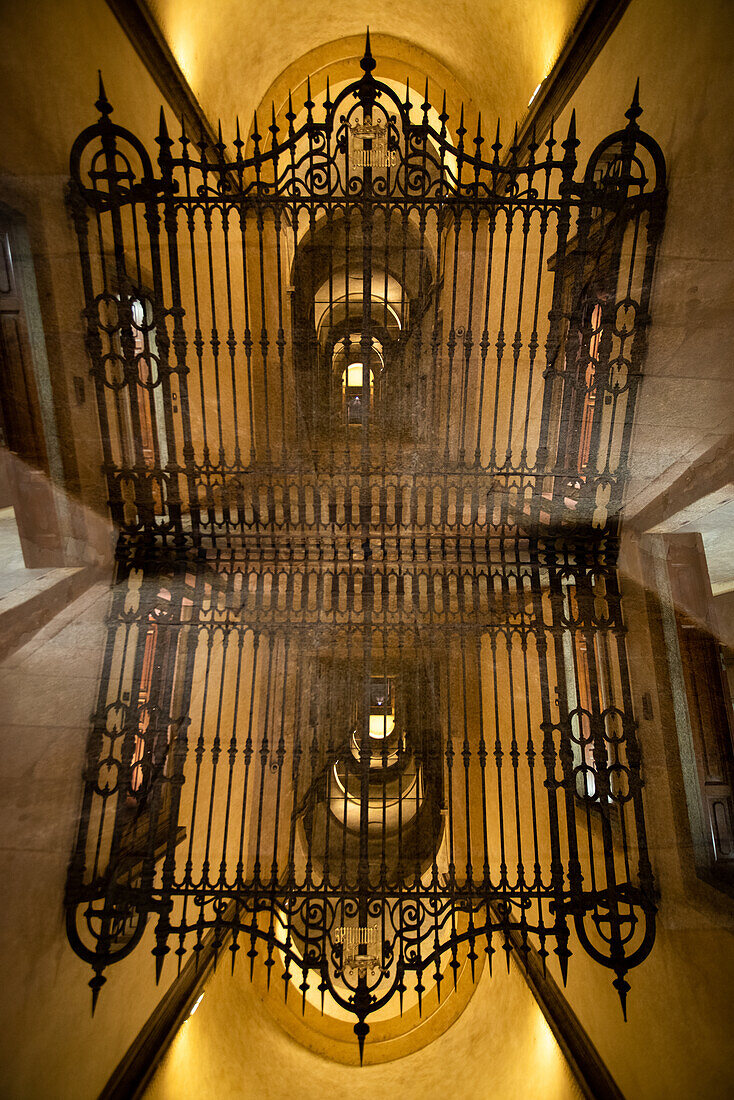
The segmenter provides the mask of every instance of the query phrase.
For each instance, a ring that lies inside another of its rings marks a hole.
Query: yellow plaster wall
[[[427,0],[419,5],[401,0],[355,0],[347,5],[315,0],[306,5],[284,0],[264,6],[251,0],[220,0],[215,9],[203,0],[152,0],[150,5],[177,60],[205,111],[229,128],[236,112],[248,127],[252,113],[274,81],[296,59],[319,48],[328,49],[330,62],[362,57],[365,29],[369,24],[375,57],[397,58],[425,72],[425,64],[414,56],[426,50],[454,77],[489,118],[501,115],[508,128],[523,117],[534,88],[550,71],[583,6],[582,0],[509,0],[447,4],[437,0]]]
[[[199,1008],[180,1030],[146,1092],[145,1100],[259,1100],[292,1096],[304,1100],[319,1100],[323,1096],[344,1095],[353,1100],[375,1100],[394,1096],[406,1100],[444,1096],[447,1092],[464,1100],[482,1100],[525,1097],[541,1100],[571,1100],[582,1095],[526,984],[513,966],[509,974],[498,967],[490,980],[486,971],[466,1009],[450,1029],[423,1048],[401,1059],[379,1065],[349,1066],[333,1062],[299,1045],[272,1020],[261,994],[249,982],[243,967],[232,979],[226,964],[211,978]],[[279,988],[269,996],[281,997]]]

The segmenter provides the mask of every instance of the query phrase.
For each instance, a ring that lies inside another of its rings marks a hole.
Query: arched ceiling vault
[[[584,7],[584,0],[464,0],[446,5],[445,0],[425,0],[420,4],[398,0],[355,0],[335,5],[332,0],[273,0],[266,4],[245,0],[148,0],[148,5],[177,62],[209,119],[221,118],[225,130],[233,126],[236,113],[248,129],[253,110],[273,97],[277,109],[291,77],[296,91],[310,67],[317,76],[329,67],[356,61],[361,56],[365,29],[369,23],[379,75],[395,78],[427,74],[435,83],[445,85],[452,107],[463,97],[488,120],[500,116],[507,129],[523,119],[535,87],[549,74]]]
[[[433,55],[425,50],[404,40],[381,34],[370,33],[371,49],[377,61],[377,75],[381,81],[400,85],[394,89],[404,98],[406,83],[410,86],[412,103],[422,103],[427,80],[429,85],[429,98],[434,107],[441,109],[442,96],[445,91],[448,115],[454,128],[458,123],[462,103],[465,108],[465,123],[470,133],[474,132],[478,108],[466,85]],[[360,62],[365,50],[365,33],[325,43],[298,57],[282,71],[270,85],[257,106],[259,117],[269,118],[272,102],[279,122],[283,125],[290,92],[296,112],[307,99],[307,81],[310,81],[312,97],[318,103],[325,91],[328,76],[332,93],[345,82],[351,82],[362,77]],[[441,126],[434,118],[433,125]]]

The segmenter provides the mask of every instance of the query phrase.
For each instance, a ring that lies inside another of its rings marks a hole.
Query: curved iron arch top
[[[203,133],[195,139],[182,128],[177,156],[162,111],[158,136],[160,178],[156,179],[150,159],[138,137],[110,120],[112,110],[100,77],[99,120],[80,133],[71,151],[70,166],[72,181],[91,207],[103,209],[179,191],[175,170],[198,170],[204,176],[195,196],[202,204],[225,197],[235,202],[244,198],[310,205],[332,199],[407,201],[419,208],[436,204],[493,203],[523,199],[542,208],[557,206],[560,198],[545,186],[552,172],[561,171],[560,190],[570,202],[590,201],[599,190],[614,188],[619,202],[638,194],[648,199],[665,191],[665,161],[658,143],[640,128],[639,80],[627,115],[628,125],[601,141],[591,155],[582,183],[574,183],[577,145],[575,111],[563,142],[555,138],[553,122],[543,146],[533,134],[525,155],[518,143],[516,125],[510,146],[500,140],[500,121],[488,157],[480,112],[475,136],[469,138],[462,107],[455,142],[449,134],[445,92],[438,117],[440,129],[431,123],[427,82],[422,104],[412,103],[408,84],[404,102],[389,85],[372,75],[377,64],[371,52],[368,30],[361,75],[331,99],[328,78],[321,122],[316,120],[309,79],[304,105],[307,120],[296,129],[297,116],[289,93],[286,133],[278,124],[273,105],[270,125],[262,131],[255,113],[251,138],[255,151],[247,157],[238,122],[232,146],[224,143],[220,122],[217,142],[209,143]],[[653,167],[652,178],[628,166],[639,161],[637,147],[647,152]],[[603,157],[616,163],[616,171],[607,170],[602,182],[594,179],[595,169]],[[354,142],[368,143],[368,155],[354,164]],[[131,147],[141,166],[140,179],[136,179],[126,147]],[[82,162],[89,149],[94,159],[84,179]],[[411,111],[418,106],[423,115],[419,122],[411,121]],[[95,166],[100,154],[104,155],[105,167]]]

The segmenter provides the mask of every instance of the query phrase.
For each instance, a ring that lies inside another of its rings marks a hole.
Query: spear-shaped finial
[[[639,100],[639,90],[640,82],[638,76],[636,83],[634,92],[632,102],[629,108],[625,113],[625,116],[629,121],[630,126],[635,126],[638,119],[642,113]]]
[[[289,89],[288,98],[288,110],[285,114],[289,124],[289,135],[294,135],[294,128],[293,124],[295,120],[296,115],[293,109],[292,98],[292,94]]]
[[[560,940],[557,936],[557,946],[554,951],[559,961],[563,985],[565,987],[567,984],[569,960],[571,953],[567,946],[568,940],[568,932],[566,928],[564,933],[560,934]]]
[[[180,119],[181,125],[181,134],[179,139],[178,139],[181,146],[181,156],[185,166],[188,164],[188,146],[190,142],[187,132],[185,118],[183,112]]]
[[[326,90],[324,104],[324,109],[327,114],[329,113],[332,107],[332,102],[330,96],[330,79],[327,73],[326,82]]]
[[[199,126],[199,139],[196,143],[201,152],[203,158],[208,146],[207,137],[204,130],[203,122],[200,119]]]
[[[565,153],[564,162],[567,167],[575,165],[576,161],[575,154],[575,150],[580,143],[577,139],[576,134],[576,120],[575,109],[573,109],[571,115],[568,131],[566,139],[561,143]]]
[[[237,954],[240,948],[236,938],[233,937],[232,943],[230,945],[229,950],[231,954],[231,975],[234,975],[235,966]]]
[[[497,123],[495,140],[492,146],[494,153],[494,158],[495,162],[499,162],[499,154],[502,148],[502,144],[500,138],[500,120],[498,117]]]
[[[624,970],[617,970],[617,976],[612,983],[616,990],[619,996],[622,1008],[623,1016],[625,1023],[627,1020],[627,995],[631,987],[625,978],[625,974]]]
[[[102,987],[105,983],[107,979],[103,976],[102,969],[95,969],[94,977],[88,983],[92,991],[92,1016],[94,1016],[95,1011],[100,991]]]
[[[236,135],[233,143],[237,151],[237,157],[241,156],[241,151],[244,145],[244,143],[241,138],[240,124],[239,120],[239,116],[237,114],[236,119]]]
[[[167,154],[172,144],[168,130],[163,106],[161,104],[159,116],[159,132],[156,141],[159,146],[162,156]]]
[[[537,140],[537,129],[536,122],[534,119],[530,139],[528,146],[531,159],[534,160],[536,151],[539,148],[539,144]]]
[[[410,99],[410,91],[409,76],[406,80],[406,95],[405,100],[403,105],[407,115],[409,115],[412,105]]]
[[[365,50],[364,55],[360,62],[360,66],[365,73],[370,73],[376,68],[376,63],[371,51],[370,36],[369,28],[368,26],[366,31]]]
[[[556,143],[554,135],[554,130],[555,120],[553,115],[551,118],[549,133],[547,140],[545,144],[548,151],[547,159],[552,161],[553,149]]]
[[[460,119],[459,126],[457,130],[457,134],[461,142],[463,143],[463,138],[467,131],[464,125],[464,105],[462,101],[460,109]]]
[[[307,79],[307,97],[304,105],[307,110],[307,119],[310,124],[313,120],[313,115],[312,113],[314,105],[314,101],[312,100],[310,80],[310,75]]]
[[[155,140],[159,147],[158,162],[160,166],[162,175],[166,180],[170,182],[172,177],[172,164],[171,149],[173,142],[169,135],[164,109],[161,104],[159,115],[159,129],[158,134]]]
[[[156,945],[153,950],[153,954],[155,958],[155,980],[157,986],[160,982],[165,956],[170,952],[166,942],[165,923],[163,928],[158,927],[156,930]]]
[[[101,70],[98,70],[98,98],[94,105],[102,117],[107,117],[111,114],[113,109],[107,98],[102,77]]]
[[[363,1061],[365,1038],[369,1031],[369,1027],[362,1019],[356,1024],[354,1026],[354,1031],[357,1036],[360,1058],[360,1066],[363,1066]]]

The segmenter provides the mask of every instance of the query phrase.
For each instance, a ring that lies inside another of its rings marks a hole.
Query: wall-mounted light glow
[[[363,364],[360,362],[353,362],[348,365],[346,372],[346,385],[350,388],[355,388],[363,386]]]
[[[187,1017],[187,1021],[192,1017],[198,1008],[204,996],[203,990],[202,992],[194,1003]]]
[[[541,81],[536,87],[528,103],[528,107],[532,106],[532,105],[536,98],[542,86],[543,81]]]
[[[394,716],[390,714],[371,714],[369,717],[369,735],[373,738],[382,738],[389,737],[394,728],[395,722]]]

